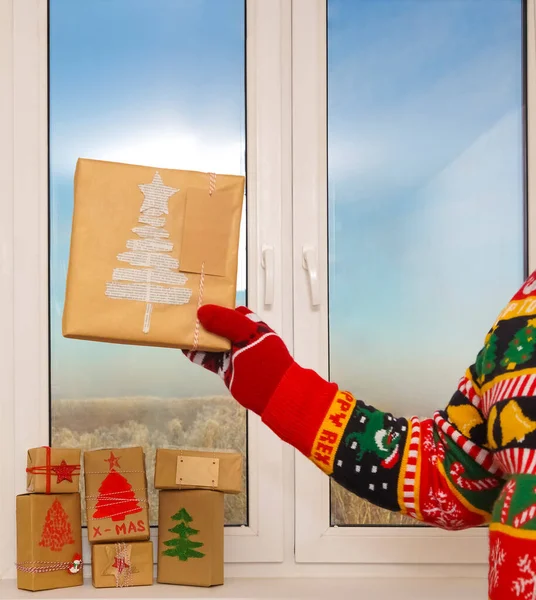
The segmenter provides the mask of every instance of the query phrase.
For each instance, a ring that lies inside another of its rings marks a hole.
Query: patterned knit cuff
[[[309,458],[311,458],[314,442],[338,391],[337,385],[327,382],[312,370],[307,370],[294,363],[288,370],[274,393],[262,415],[262,420],[280,438],[293,446]]]

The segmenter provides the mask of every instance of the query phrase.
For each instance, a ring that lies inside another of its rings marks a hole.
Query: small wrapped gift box
[[[171,449],[157,449],[156,457],[154,484],[155,489],[210,489],[230,494],[236,494],[241,492],[243,488],[243,462],[242,455],[236,452],[216,451],[202,451]]]
[[[70,254],[63,319],[63,333],[65,337],[118,343],[216,351],[229,350],[229,341],[204,331],[197,318],[197,309],[202,304],[217,304],[234,309],[236,295],[239,239],[245,181],[244,177],[165,169],[84,159],[78,159],[74,184],[74,207]]]
[[[141,541],[148,540],[150,536],[148,509],[148,500],[144,453],[141,447],[89,451],[84,453],[84,469],[88,534],[89,542]]]
[[[92,582],[94,587],[99,588],[141,586],[153,585],[153,545],[151,541],[126,543],[121,541],[114,544],[95,544],[91,545],[92,557]]]
[[[182,491],[170,490],[159,492],[158,551],[158,560],[157,581],[161,583],[207,587],[224,584],[224,495],[220,492],[205,490],[192,490]]]
[[[83,585],[82,561],[81,503],[79,493],[72,494],[26,494],[17,496],[16,503],[17,549],[17,584],[19,589],[34,591]]]
[[[28,450],[27,457],[27,493],[43,493],[50,494],[79,492],[80,467],[80,457],[81,453],[79,449],[59,448],[52,448],[45,446]]]

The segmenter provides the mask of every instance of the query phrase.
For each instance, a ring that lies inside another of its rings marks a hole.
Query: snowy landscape
[[[207,448],[234,449],[246,455],[246,412],[233,400],[227,397],[179,398],[166,399],[146,397],[140,398],[127,397],[72,400],[66,399],[53,399],[52,443],[56,447],[78,447],[86,450],[109,447],[141,446],[145,448],[151,523],[156,525],[158,512],[158,496],[153,486],[155,451],[158,447]],[[230,525],[241,525],[247,523],[247,492],[237,495],[225,495],[226,523]],[[244,466],[244,489],[247,489],[246,470]]]
[[[55,446],[68,447],[79,447],[86,450],[108,447],[142,446],[145,450],[150,502],[151,523],[156,525],[158,510],[158,497],[153,485],[155,449],[159,447],[177,447],[234,449],[246,455],[246,411],[231,398],[222,396],[195,398],[171,398],[139,397],[84,399],[77,400],[63,399],[53,399],[52,441]],[[414,524],[411,520],[375,507],[332,483],[332,521],[334,525],[355,524],[387,524],[391,525]],[[234,496],[226,495],[226,525],[241,525],[247,523],[247,493]],[[244,490],[247,487],[246,471],[244,467]]]

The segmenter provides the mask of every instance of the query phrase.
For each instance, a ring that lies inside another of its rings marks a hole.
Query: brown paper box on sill
[[[28,450],[27,459],[27,492],[34,493],[73,493],[79,491],[80,464],[80,457],[81,453],[79,449],[41,447]]]
[[[207,490],[171,490],[159,492],[158,559],[157,582],[162,583],[207,587],[224,584],[224,495],[219,492]]]
[[[242,455],[236,452],[183,450],[177,449],[157,449],[156,454],[154,485],[155,489],[211,489],[230,494],[237,494],[243,491],[243,462]]]
[[[151,541],[129,543],[119,542],[112,544],[93,544],[91,548],[92,556],[92,582],[94,587],[100,588],[140,586],[153,585],[153,545]]]
[[[240,224],[244,193],[244,177],[175,170],[80,159],[77,165],[70,255],[63,320],[64,337],[117,343],[190,349],[196,345],[199,350],[220,351],[229,349],[229,342],[205,331],[197,321],[198,304],[217,304],[231,308],[235,307]]]
[[[122,541],[140,541],[149,540],[150,534],[148,512],[148,500],[144,453],[142,447],[118,448],[84,452],[84,467],[88,537],[90,543],[98,543]]]
[[[82,561],[81,505],[79,493],[70,494],[26,494],[17,496],[16,503],[17,547],[17,587],[21,589],[33,591],[78,586],[83,584]]]

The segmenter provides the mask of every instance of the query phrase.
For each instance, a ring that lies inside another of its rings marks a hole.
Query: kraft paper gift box
[[[148,540],[150,536],[148,509],[148,500],[144,453],[141,447],[96,450],[84,452],[84,469],[88,534],[89,542],[99,543],[121,541],[141,541]]]
[[[242,455],[236,452],[214,451],[201,451],[174,449],[157,449],[154,482],[155,489],[211,489],[230,494],[237,494],[243,491],[243,462]]]
[[[73,493],[79,491],[80,464],[80,457],[81,453],[79,449],[57,448],[51,448],[45,446],[28,450],[27,457],[27,492],[34,493]]]
[[[161,583],[207,587],[224,584],[224,495],[220,492],[205,490],[168,490],[159,492],[158,553],[157,581]]]
[[[21,589],[33,591],[78,586],[83,584],[82,558],[81,503],[79,493],[70,494],[27,494],[16,496],[17,549],[17,587]]]
[[[235,306],[240,225],[244,193],[244,177],[138,166],[84,159],[79,159],[76,170],[71,245],[63,320],[64,337],[118,343],[216,351],[229,350],[229,342],[205,331],[197,319],[197,309],[202,304],[217,304],[231,308]]]
[[[92,582],[94,587],[99,588],[140,586],[153,585],[153,545],[151,541],[135,542],[130,543],[120,542],[113,544],[95,544],[91,545],[92,559]]]

